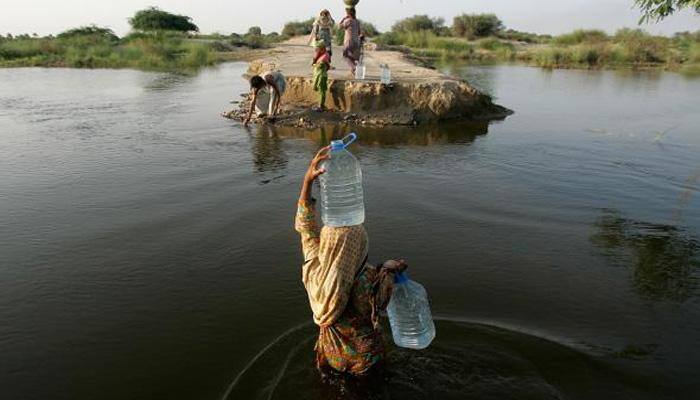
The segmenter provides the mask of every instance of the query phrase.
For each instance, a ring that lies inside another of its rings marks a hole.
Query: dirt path
[[[491,98],[472,87],[465,81],[445,75],[435,70],[419,66],[401,52],[376,50],[376,46],[370,44],[365,46],[364,59],[366,67],[366,79],[358,80],[351,75],[349,66],[342,57],[342,46],[334,46],[332,64],[335,68],[329,72],[329,88],[325,105],[329,111],[321,113],[310,111],[312,107],[318,105],[319,95],[314,89],[311,65],[314,49],[307,45],[307,37],[297,37],[281,43],[250,63],[248,74],[258,74],[271,70],[279,70],[285,75],[287,87],[282,99],[283,112],[274,119],[260,118],[255,122],[308,127],[325,123],[339,123],[383,126],[388,125],[417,125],[423,123],[453,120],[479,120],[506,117],[510,111],[491,102]],[[393,73],[390,85],[380,83],[381,64],[387,64]],[[242,118],[249,106],[247,98],[237,112],[228,116]]]
[[[410,81],[452,79],[434,70],[418,66],[407,59],[403,53],[392,51],[375,51],[376,46],[370,44],[365,46],[364,57],[365,64],[367,68],[366,80],[380,80],[380,64],[388,64],[392,73],[392,79],[399,81]],[[307,37],[295,37],[278,45],[269,51],[268,55],[261,59],[266,65],[273,65],[288,77],[311,77],[312,73],[311,61],[314,53],[313,48],[307,45]],[[352,79],[349,66],[342,57],[342,46],[335,45],[333,49],[332,65],[334,69],[329,72],[329,78],[337,80],[348,80]]]

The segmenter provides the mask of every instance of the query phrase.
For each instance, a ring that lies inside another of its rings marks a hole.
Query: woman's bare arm
[[[244,121],[244,125],[246,126],[248,125],[250,121],[257,102],[258,91],[256,89],[253,93],[253,97],[252,98],[250,107],[247,116]]]
[[[275,104],[273,104],[273,115],[271,116],[275,116],[278,113],[279,107],[281,103],[281,93],[276,83],[272,83],[273,91],[274,89],[276,95],[275,98]]]

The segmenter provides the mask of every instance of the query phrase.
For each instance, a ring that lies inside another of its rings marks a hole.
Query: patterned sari
[[[314,320],[320,328],[319,338],[316,344],[317,364],[319,368],[330,367],[339,372],[345,372],[355,375],[363,375],[384,358],[384,348],[379,320],[379,312],[385,309],[390,299],[394,276],[392,272],[366,263],[366,243],[364,249],[361,240],[367,241],[363,226],[343,228],[324,228],[321,234],[317,228],[314,203],[303,202],[299,204],[294,228],[300,233],[305,261],[302,270],[302,276],[314,314]],[[318,294],[311,281],[315,278],[311,274],[323,271],[323,277],[334,273],[339,276],[324,284],[334,289],[320,292],[332,294],[327,298]],[[351,253],[357,249],[362,256],[358,265],[349,265],[341,261],[347,253]],[[329,251],[331,257],[324,253],[325,248],[340,249],[340,251]],[[345,229],[355,232],[349,235],[342,235]],[[337,241],[344,241],[339,248]],[[351,272],[350,279],[345,279]],[[339,268],[345,271],[334,271]]]

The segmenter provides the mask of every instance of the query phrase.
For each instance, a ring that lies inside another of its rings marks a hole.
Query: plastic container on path
[[[320,176],[322,218],[324,225],[334,227],[352,226],[362,224],[365,218],[364,199],[362,181],[362,172],[358,160],[346,148],[358,138],[354,132],[340,140],[331,141],[330,158],[320,166],[327,171]]]
[[[380,65],[381,71],[381,83],[387,85],[391,83],[391,72],[390,68],[388,64],[382,64]]]
[[[361,57],[359,61],[356,66],[355,73],[355,79],[360,80],[364,80],[366,76],[366,66],[364,62],[364,57]]]
[[[413,349],[423,349],[429,346],[436,334],[434,322],[431,313],[427,293],[423,286],[416,282],[412,281],[403,273],[397,273],[394,287],[387,311],[394,341],[397,346]]]

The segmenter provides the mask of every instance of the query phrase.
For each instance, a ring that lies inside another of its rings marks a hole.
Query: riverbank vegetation
[[[466,15],[454,17],[453,26],[446,27],[443,20],[423,15],[413,17],[397,22],[390,31],[379,36],[375,41],[382,46],[405,46],[417,56],[431,60],[442,59],[454,59],[478,62],[521,62],[547,68],[662,68],[696,74],[700,73],[700,31],[679,33],[672,37],[654,36],[640,29],[622,29],[611,35],[600,30],[578,30],[558,36],[542,35],[506,29],[501,21],[494,14]]]
[[[55,36],[21,35],[0,35],[0,67],[32,67],[111,68],[130,68],[148,70],[187,72],[231,58],[239,48],[254,49],[268,47],[282,39],[277,33],[263,34],[260,28],[254,27],[244,34],[216,35],[202,35],[198,33],[199,29],[189,17],[169,13],[153,7],[137,12],[129,21],[133,30],[123,37],[119,37],[110,29],[94,26],[88,26],[68,30]]]
[[[507,29],[495,14],[462,14],[454,18],[449,27],[442,18],[418,15],[396,22],[388,32],[380,33],[372,23],[362,21],[363,33],[380,46],[409,52],[429,63],[441,60],[463,60],[471,62],[520,62],[547,68],[662,68],[700,75],[700,31],[678,33],[672,37],[654,36],[640,29],[622,29],[613,34],[597,30],[578,30],[558,36],[544,35]],[[252,27],[244,34],[200,34],[198,26],[187,16],[174,14],[152,7],[137,12],[129,20],[133,31],[121,38],[109,29],[95,26],[75,28],[53,36],[40,37],[36,35],[0,36],[0,67],[19,67],[26,66],[92,68],[129,68],[186,72],[222,61],[240,58],[249,49],[263,49],[294,36],[309,35],[314,19],[286,23],[280,33],[263,34],[260,27]],[[653,8],[656,0],[638,1],[645,11],[645,19],[661,18],[674,10]],[[344,31],[335,28],[335,42],[341,45]],[[693,7],[693,1],[678,0],[680,6]]]
[[[148,70],[182,70],[195,69],[205,65],[212,65],[216,60],[216,56],[209,44],[190,40],[186,34],[174,31],[138,32],[132,33],[122,38],[117,37],[110,29],[94,27],[83,27],[64,32],[55,37],[36,37],[25,35],[14,37],[0,37],[0,67],[24,67],[29,66],[87,68],[132,68]]]

